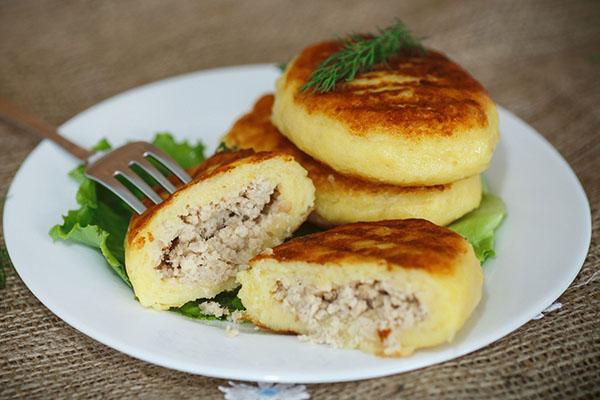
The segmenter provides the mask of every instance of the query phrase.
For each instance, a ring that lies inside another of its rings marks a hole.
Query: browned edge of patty
[[[300,333],[292,330],[279,330],[268,327],[260,322],[251,318],[245,316],[244,320],[253,324],[257,327],[261,329],[261,330],[269,333],[273,333],[285,335],[297,335]]]
[[[396,268],[419,269],[438,274],[452,274],[457,262],[467,252],[468,244],[460,235],[445,227],[441,227],[422,219],[406,219],[342,225],[326,231],[296,238],[274,248],[272,254],[261,254],[253,258],[249,263],[263,259],[271,259],[281,262],[303,262],[318,265],[331,264],[340,266],[365,262],[373,262],[385,265],[390,271]]]

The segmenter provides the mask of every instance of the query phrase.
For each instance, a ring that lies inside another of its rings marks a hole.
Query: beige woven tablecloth
[[[582,285],[599,268],[600,132],[600,2],[596,1],[372,1],[301,2],[285,1],[70,1],[4,0],[0,2],[0,96],[8,97],[57,125],[99,101],[127,89],[162,78],[202,69],[239,64],[287,61],[305,45],[313,41],[353,31],[368,31],[391,22],[396,17],[405,21],[430,46],[442,49],[473,73],[488,88],[495,100],[538,129],[570,163],[587,191],[593,211],[593,241],[587,261],[572,287],[558,300],[565,306],[540,320],[532,321],[491,346],[459,359],[409,373],[369,381],[308,386],[314,399],[363,398],[557,398],[600,397],[600,298],[598,281]],[[5,289],[0,290],[0,398],[125,397],[164,398],[186,397],[223,398],[217,387],[224,381],[172,371],[133,359],[94,341],[58,319],[33,296],[10,268]],[[39,140],[0,124],[0,192],[4,194],[19,165]]]

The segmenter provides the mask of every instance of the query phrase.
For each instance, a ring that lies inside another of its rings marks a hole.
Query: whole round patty
[[[431,50],[424,55],[399,55],[369,72],[359,74],[352,82],[340,82],[332,92],[318,93],[300,90],[320,63],[343,46],[338,42],[325,42],[308,47],[292,61],[278,81],[272,120],[276,127],[301,150],[343,173],[400,185],[434,185],[447,183],[479,174],[487,167],[498,139],[498,119],[494,103],[480,84],[462,68],[442,54]]]

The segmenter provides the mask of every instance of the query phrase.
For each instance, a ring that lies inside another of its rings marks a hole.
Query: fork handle
[[[42,137],[50,140],[60,146],[71,154],[85,162],[93,153],[81,147],[62,136],[57,132],[57,128],[21,109],[13,103],[4,98],[0,97],[0,119],[6,122]]]

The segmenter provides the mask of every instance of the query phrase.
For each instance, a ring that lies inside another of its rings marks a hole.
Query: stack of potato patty
[[[338,83],[333,91],[321,93],[303,89],[321,63],[344,46],[344,42],[325,42],[308,47],[291,62],[277,82],[275,94],[261,97],[250,112],[237,121],[224,139],[226,146],[287,153],[305,168],[315,187],[315,207],[309,219],[322,227],[337,226],[327,231],[293,239],[249,260],[249,269],[239,272],[237,278],[242,285],[239,296],[246,308],[246,317],[257,325],[274,331],[295,333],[312,342],[357,349],[384,356],[406,356],[417,349],[451,342],[482,298],[483,274],[472,247],[463,237],[440,225],[446,225],[478,207],[482,196],[481,173],[487,168],[498,140],[498,118],[494,104],[482,86],[463,69],[440,53],[432,51],[421,54],[399,54],[368,72],[358,73],[354,80]]]
[[[482,188],[479,174],[487,168],[498,140],[498,119],[494,103],[481,85],[457,64],[438,52],[430,51],[423,55],[400,55],[349,82],[339,83],[333,92],[315,93],[301,89],[321,62],[341,48],[340,42],[325,42],[308,47],[290,63],[278,81],[275,96],[265,96],[258,100],[251,112],[237,121],[223,140],[227,145],[264,151],[277,150],[291,154],[306,168],[316,187],[315,209],[309,220],[322,226],[330,226],[361,221],[376,221],[390,219],[423,218],[440,225],[446,225],[477,207],[481,199]]]

